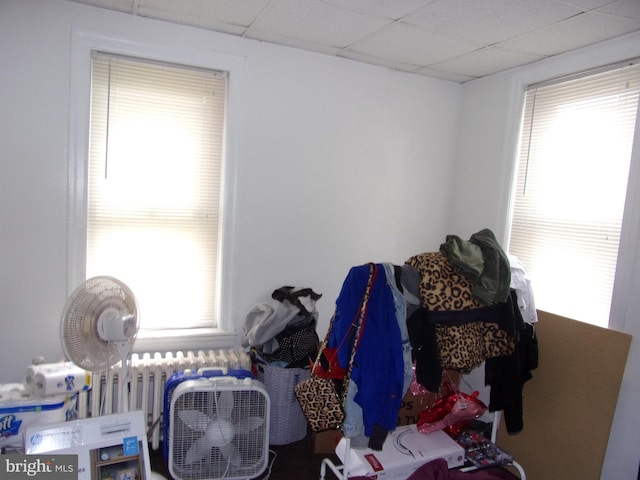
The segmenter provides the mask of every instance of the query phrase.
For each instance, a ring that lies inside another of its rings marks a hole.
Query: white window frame
[[[625,198],[625,206],[622,215],[619,247],[617,251],[617,258],[609,306],[608,325],[598,325],[607,328],[619,328],[616,322],[612,322],[614,311],[619,311],[621,291],[625,289],[624,282],[620,281],[623,270],[628,277],[627,267],[621,263],[621,255],[628,251],[627,246],[629,239],[628,230],[637,230],[637,220],[629,213],[634,210],[637,203],[629,200],[635,196],[634,183],[634,171],[637,172],[637,166],[638,143],[640,139],[640,105],[636,119],[635,134],[630,159],[630,163]],[[521,81],[515,81],[521,91],[520,103],[522,107],[521,115],[524,114],[524,107],[526,92],[530,85],[540,85],[548,83],[562,83],[565,79],[578,78],[602,71],[614,70],[618,67],[628,64],[629,60],[621,60],[617,62],[604,63],[600,66],[587,66],[575,69],[573,73],[565,72],[560,75],[556,75],[530,82]],[[519,161],[520,147],[517,142],[513,151],[512,180],[505,235],[507,245],[511,234],[513,212],[513,197],[517,176],[517,165]],[[522,118],[520,118],[519,127],[514,133],[516,139],[520,139]],[[637,53],[629,56],[637,64]],[[545,307],[540,307],[543,311]]]
[[[150,44],[138,40],[118,38],[73,28],[71,38],[69,145],[68,180],[68,260],[67,293],[69,294],[85,280],[86,265],[87,189],[91,79],[91,53],[96,50],[122,55],[228,72],[229,76],[221,203],[221,245],[217,302],[218,327],[164,331],[140,331],[134,346],[135,352],[190,350],[231,347],[235,344],[237,329],[234,320],[231,286],[233,282],[232,267],[229,263],[234,257],[236,167],[239,156],[239,132],[245,77],[244,57],[207,50],[176,48],[174,44]]]

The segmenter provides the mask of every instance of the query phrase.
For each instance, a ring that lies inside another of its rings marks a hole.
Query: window
[[[536,306],[543,310],[606,327],[608,323],[620,236],[640,87],[640,66],[634,61],[594,71],[531,86],[526,93],[524,112],[513,194],[511,223],[508,250],[522,261],[532,279],[536,297]]]
[[[93,51],[91,63],[91,93],[86,222],[86,276],[111,275],[125,282],[134,292],[140,306],[143,329],[163,331],[186,328],[210,328],[218,326],[219,275],[221,227],[221,198],[227,89],[227,75],[223,72],[145,60]]]

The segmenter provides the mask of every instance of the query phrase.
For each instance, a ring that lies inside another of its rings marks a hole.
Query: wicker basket
[[[283,445],[303,439],[307,433],[307,422],[295,395],[294,388],[298,383],[308,378],[310,374],[309,369],[293,368],[284,368],[267,365],[259,365],[257,369],[257,377],[265,386],[271,400],[269,443],[273,445]]]

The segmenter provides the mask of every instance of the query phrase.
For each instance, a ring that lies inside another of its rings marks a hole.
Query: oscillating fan
[[[264,472],[268,464],[270,397],[260,382],[251,378],[215,377],[188,380],[177,386],[171,397],[169,428],[168,464],[171,475],[177,480],[244,480],[254,478]]]
[[[119,374],[119,389],[118,410],[125,413],[128,409],[127,391],[129,358],[139,327],[138,308],[136,300],[128,286],[118,279],[107,276],[99,276],[88,279],[75,290],[67,300],[61,319],[60,332],[62,347],[67,358],[83,369],[95,372],[107,370],[121,360],[121,370]]]

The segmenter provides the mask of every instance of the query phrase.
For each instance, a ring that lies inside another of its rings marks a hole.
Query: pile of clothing
[[[345,400],[345,419],[342,426],[343,435],[351,439],[351,447],[381,450],[388,433],[397,427],[398,413],[404,396],[413,377],[411,346],[407,329],[407,318],[419,305],[419,270],[409,265],[397,265],[385,262],[354,266],[348,272],[336,301],[335,312],[332,318],[327,347],[335,350],[341,367],[345,369],[354,350],[355,355]],[[354,328],[366,294],[367,307],[361,336],[357,343]]]
[[[485,384],[491,386],[489,411],[503,410],[508,433],[515,434],[523,430],[522,390],[524,383],[532,378],[531,371],[538,366],[538,348],[534,325],[537,321],[533,292],[524,268],[517,258],[504,252],[490,229],[483,229],[465,240],[449,234],[439,251],[419,254],[407,259],[406,263],[418,269],[421,275],[420,286],[421,307],[406,321],[416,362],[416,380],[431,392],[439,389],[443,369],[466,373],[484,363],[485,373]]]
[[[344,404],[345,416],[341,429],[353,449],[366,448],[380,451],[388,433],[396,428],[398,412],[405,394],[413,379],[429,392],[440,392],[444,370],[467,373],[485,363],[485,384],[491,386],[489,411],[503,410],[507,431],[512,435],[523,430],[522,387],[537,366],[537,342],[534,325],[537,320],[531,284],[520,262],[503,251],[492,232],[485,228],[466,240],[449,234],[438,251],[413,255],[402,266],[389,263],[372,263],[351,267],[343,283],[332,319],[327,347],[335,350],[341,367],[346,368],[354,351],[354,360]],[[356,344],[354,326],[367,291],[368,305],[365,326]],[[372,284],[368,285],[372,265],[375,271]]]
[[[247,315],[243,329],[242,346],[248,349],[254,364],[267,364],[284,368],[304,368],[309,366],[310,359],[314,359],[317,355],[319,341],[316,329],[318,318],[316,303],[322,295],[315,292],[310,288],[284,286],[272,291],[271,300],[254,305]]]

